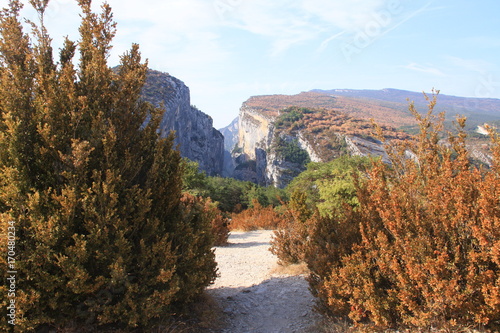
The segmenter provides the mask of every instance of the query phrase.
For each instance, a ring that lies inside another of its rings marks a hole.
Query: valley
[[[198,163],[200,170],[211,176],[223,176],[251,182],[264,186],[284,187],[304,169],[307,162],[326,162],[345,154],[357,156],[379,156],[386,159],[382,140],[407,140],[417,131],[415,117],[408,111],[408,102],[414,102],[416,109],[423,114],[428,111],[423,93],[419,93],[394,89],[366,90],[335,89],[331,90],[314,90],[293,95],[274,95],[252,96],[242,104],[238,116],[227,127],[215,130],[211,117],[191,105],[189,89],[183,82],[166,73],[150,70],[143,92],[144,99],[156,106],[164,106],[166,111],[161,124],[162,135],[166,136],[173,130],[181,155]],[[485,164],[489,164],[487,135],[475,131],[486,123],[492,126],[500,124],[500,100],[449,96],[439,94],[435,112],[445,112],[445,125],[448,130],[452,130],[455,115],[465,115],[468,119],[466,129],[469,135],[470,149],[474,158]],[[384,139],[375,136],[374,123],[382,127]]]

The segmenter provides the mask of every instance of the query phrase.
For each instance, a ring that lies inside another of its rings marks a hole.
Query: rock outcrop
[[[408,111],[407,96],[416,101],[415,105],[418,109],[427,110],[427,101],[422,94],[392,89],[386,89],[379,91],[338,90],[305,92],[295,95],[277,95],[253,96],[243,103],[239,116],[237,143],[232,150],[232,159],[227,159],[226,172],[234,178],[255,182],[261,185],[285,186],[304,169],[307,162],[328,162],[344,154],[366,156],[377,156],[389,164],[389,159],[382,143],[374,138],[372,119],[379,125],[386,141],[405,141],[411,139],[411,135],[401,129],[417,131],[418,127],[414,116]],[[483,122],[490,122],[500,120],[500,99],[470,99],[439,95],[438,102],[439,108],[448,108],[471,117],[469,125],[478,126],[480,134],[487,134]],[[491,156],[488,138],[482,138],[476,133],[472,133],[474,139],[467,143],[474,163],[491,165]]]
[[[231,152],[235,163],[235,168],[231,176],[237,179],[250,181],[262,185],[269,185],[269,175],[271,171],[268,167],[267,152],[271,144],[274,130],[273,119],[258,112],[247,106],[244,102],[240,110],[238,125],[238,134],[235,149]],[[268,159],[271,163],[275,159]]]
[[[238,139],[239,122],[239,118],[237,117],[227,126],[218,130],[223,134],[224,138],[224,155],[223,168],[222,177],[232,177],[236,166],[234,160],[231,155],[232,152],[237,143]]]
[[[307,120],[316,119],[311,115],[318,112],[317,118],[338,115],[337,113],[318,115],[324,111],[320,109],[313,109],[306,111],[307,115],[302,114],[302,119],[283,126],[284,116],[287,110],[270,112],[265,106],[255,106],[257,97],[253,97],[240,108],[237,142],[232,152],[232,158],[234,170],[231,175],[237,179],[255,182],[260,185],[268,186],[270,185],[282,188],[289,184],[293,179],[304,170],[308,162],[326,162],[343,154],[367,156],[374,155],[387,159],[382,143],[365,135],[356,135],[356,127],[348,127],[349,131],[353,130],[354,134],[331,130],[333,124],[328,121],[319,127],[315,125],[307,124]],[[355,124],[360,122],[346,116],[344,121],[350,121]],[[335,125],[341,129],[344,118],[340,116],[342,120]],[[365,128],[367,124],[361,123],[361,128]]]
[[[224,137],[219,131],[213,128],[213,121],[211,117],[191,105],[189,88],[180,80],[166,73],[150,70],[148,74],[145,86],[143,90],[143,97],[157,107],[164,107],[166,111],[164,115],[160,126],[162,136],[167,136],[171,131],[175,131],[176,141],[182,156],[199,163],[200,170],[204,171],[209,175],[221,175],[223,171],[224,151]]]
[[[277,145],[275,133],[275,117],[267,115],[244,104],[240,110],[239,118],[237,142],[232,154],[235,167],[232,176],[237,179],[255,182],[260,185],[267,186],[271,185],[282,188],[286,186],[294,177],[304,170],[303,166],[293,162],[288,161],[280,155],[276,149]],[[287,135],[281,137],[288,142],[297,141],[301,149],[305,149],[310,151],[312,155],[316,157],[312,147],[302,139],[298,140],[294,136]]]

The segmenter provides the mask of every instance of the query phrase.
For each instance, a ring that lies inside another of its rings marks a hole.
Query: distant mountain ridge
[[[239,125],[238,122],[238,117],[236,117],[229,125],[223,128],[219,129],[219,130],[222,134],[224,137],[224,144],[225,150],[230,151],[232,150],[237,141],[237,137]]]
[[[445,111],[447,119],[453,119],[457,114],[466,116],[472,122],[480,122],[500,120],[500,99],[492,98],[478,98],[454,96],[440,93],[437,100],[436,111],[438,112]],[[417,92],[389,88],[376,90],[337,89],[326,90],[316,89],[310,91],[330,96],[353,98],[359,100],[364,100],[371,103],[377,101],[381,103],[390,103],[386,105],[392,108],[399,109],[408,107],[408,100],[413,101],[418,109],[424,112],[427,110],[427,103],[422,92]],[[432,92],[427,92],[428,96],[432,96]]]
[[[294,95],[274,95],[252,96],[241,107],[237,127],[234,121],[227,127],[220,130],[226,134],[226,151],[225,174],[239,179],[252,181],[264,185],[285,186],[304,168],[307,161],[326,162],[343,154],[358,155],[375,155],[387,159],[383,144],[373,137],[372,119],[384,128],[384,136],[389,140],[407,140],[412,138],[406,131],[415,131],[417,121],[408,109],[409,101],[413,101],[418,111],[422,113],[427,112],[428,103],[422,93],[394,89],[370,90],[332,89],[334,90],[315,90]],[[475,130],[486,122],[491,123],[500,122],[500,100],[467,98],[439,94],[435,112],[447,111],[447,119],[451,120],[458,114],[467,116],[470,128],[465,128],[471,135],[471,157],[483,163],[488,163],[487,139]]]

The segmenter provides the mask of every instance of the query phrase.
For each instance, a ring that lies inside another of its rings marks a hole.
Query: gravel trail
[[[313,332],[309,329],[318,319],[318,315],[312,311],[314,300],[308,289],[308,285],[304,276],[280,273],[277,263],[277,259],[269,250],[272,231],[259,230],[248,232],[231,232],[229,239],[229,245],[216,248],[216,259],[218,263],[220,276],[208,291],[220,304],[227,320],[227,327],[221,332],[230,333],[278,333]]]

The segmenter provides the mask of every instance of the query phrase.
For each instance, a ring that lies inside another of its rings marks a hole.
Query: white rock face
[[[274,127],[273,123],[274,119],[267,117],[255,111],[243,104],[242,108],[240,110],[238,140],[238,145],[242,150],[243,153],[250,159],[256,159],[256,149],[265,149],[269,148],[273,137],[272,136],[274,132]]]
[[[232,121],[229,125],[223,128],[220,128],[219,131],[223,134],[224,138],[224,144],[225,150],[231,152],[236,144],[238,139],[239,121],[239,117],[238,117]]]
[[[238,179],[250,181],[266,186],[273,185],[280,188],[285,187],[297,175],[304,170],[304,166],[284,160],[276,151],[276,139],[277,135],[286,142],[296,142],[299,147],[307,152],[312,162],[326,162],[318,152],[321,147],[317,147],[313,139],[308,138],[299,130],[293,131],[286,134],[277,132],[274,125],[274,118],[264,115],[260,112],[249,107],[244,102],[239,115],[239,127],[237,144],[232,156],[235,168],[232,176]],[[388,157],[382,143],[372,139],[365,139],[355,135],[348,136],[337,133],[335,135],[346,143],[349,154],[355,156],[381,156],[384,161],[388,162]]]
[[[384,148],[382,143],[370,141],[359,137],[353,136],[346,136],[345,140],[348,146],[348,148],[352,156],[380,156],[384,162],[388,162],[389,160],[386,152]]]
[[[298,142],[301,148],[307,151],[312,162],[323,162],[323,159],[318,155],[313,147],[304,137],[301,133],[299,133],[298,140]]]
[[[238,179],[252,181],[265,186],[271,185],[282,188],[286,186],[296,175],[302,171],[301,166],[290,162],[285,161],[277,155],[273,148],[273,143],[275,139],[275,135],[274,118],[266,116],[250,108],[244,104],[240,110],[237,149],[233,156],[236,167],[233,176]],[[299,136],[287,136],[286,140],[290,140],[297,139],[300,147],[307,151],[312,161],[320,161],[312,146],[305,139]]]

